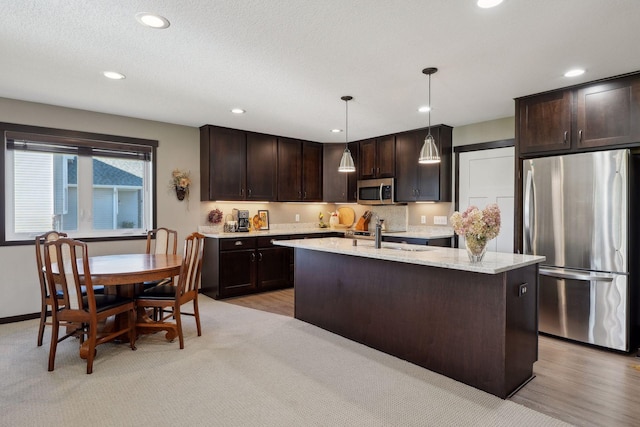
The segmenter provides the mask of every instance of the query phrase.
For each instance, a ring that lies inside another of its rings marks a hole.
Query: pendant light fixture
[[[427,75],[429,80],[428,111],[428,132],[420,152],[419,161],[420,164],[433,164],[438,163],[441,161],[435,141],[434,137],[431,134],[430,129],[431,123],[430,119],[431,107],[431,75],[438,71],[438,68],[430,67],[422,70],[423,73]]]
[[[345,125],[345,136],[346,142],[345,149],[342,156],[338,170],[340,172],[355,172],[355,167],[353,158],[348,147],[349,140],[348,137],[348,102],[354,98],[351,96],[342,96],[341,100],[345,101],[346,114]]]

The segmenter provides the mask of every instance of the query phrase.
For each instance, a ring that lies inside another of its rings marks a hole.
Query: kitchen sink
[[[383,242],[382,245],[382,249],[389,249],[407,252],[424,252],[429,251],[434,249],[427,246],[416,245],[403,243],[399,243]]]
[[[384,245],[386,246],[382,246],[383,248],[397,250],[411,252],[425,252],[431,250],[430,248],[418,248],[408,247],[392,246],[388,246]]]

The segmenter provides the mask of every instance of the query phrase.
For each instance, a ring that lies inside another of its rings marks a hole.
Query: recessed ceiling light
[[[117,80],[125,79],[125,75],[122,74],[118,72],[112,71],[104,71],[103,74],[106,77],[110,79]]]
[[[159,15],[143,12],[135,14],[136,19],[140,24],[156,29],[164,29],[169,27],[170,25],[169,21],[165,18]]]
[[[235,108],[231,109],[231,112],[235,114],[242,114],[246,112],[244,109],[238,108]]]
[[[428,106],[422,106],[418,108],[418,112],[423,113],[428,112],[430,111],[430,107]]]
[[[332,129],[331,132],[334,133],[339,133],[344,131],[341,129]]]
[[[564,76],[567,77],[574,77],[579,76],[585,73],[585,70],[583,69],[573,69],[566,72],[565,72]]]
[[[478,0],[477,3],[478,7],[483,8],[491,8],[496,6],[500,4],[504,0]]]

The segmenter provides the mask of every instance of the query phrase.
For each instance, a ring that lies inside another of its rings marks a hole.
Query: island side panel
[[[506,326],[506,350],[505,367],[506,389],[515,390],[520,386],[520,379],[527,374],[531,376],[533,363],[538,360],[538,273],[539,265],[535,264],[527,267],[510,271],[506,274],[506,307],[507,311]],[[526,292],[520,291],[521,285],[526,285]]]
[[[491,275],[350,256],[296,248],[295,283],[295,317],[354,340],[504,398],[531,376],[532,361],[525,373],[519,368],[509,373],[517,378],[505,379],[508,353],[506,344],[507,316],[507,301],[505,297],[508,279],[506,273]],[[537,343],[537,329],[524,335]]]

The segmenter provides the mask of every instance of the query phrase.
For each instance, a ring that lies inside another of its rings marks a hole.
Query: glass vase
[[[487,243],[486,239],[479,238],[472,236],[465,236],[465,243],[466,249],[469,259],[471,263],[481,262],[486,252],[486,247]]]

